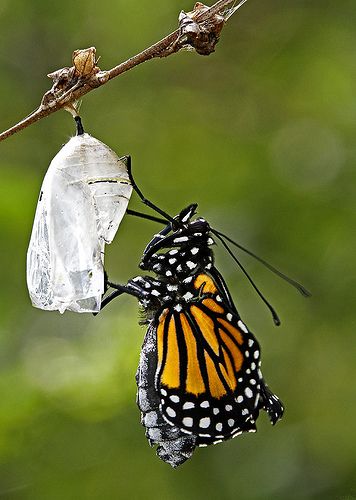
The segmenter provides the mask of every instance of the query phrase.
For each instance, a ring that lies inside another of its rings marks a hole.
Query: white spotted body
[[[32,304],[36,307],[47,310],[58,310],[62,313],[66,310],[78,312],[99,312],[101,303],[101,297],[104,291],[104,251],[105,243],[111,243],[125,214],[132,190],[125,163],[107,146],[88,134],[84,133],[70,139],[53,159],[44,178],[38,203],[27,255],[27,282]]]

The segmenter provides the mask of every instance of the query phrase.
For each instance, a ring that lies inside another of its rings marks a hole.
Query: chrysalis
[[[47,310],[58,310],[62,313],[66,310],[77,312],[99,312],[101,304],[101,297],[104,292],[104,251],[105,243],[111,243],[125,214],[132,191],[125,160],[120,158],[106,145],[83,131],[80,118],[76,116],[78,135],[69,140],[51,162],[43,182],[36,211],[27,257],[27,282],[32,304],[36,307]]]

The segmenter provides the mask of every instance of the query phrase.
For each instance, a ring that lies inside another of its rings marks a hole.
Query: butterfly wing
[[[260,368],[260,348],[258,342],[237,314],[236,309],[232,310],[221,283],[216,281],[213,272],[196,275],[190,291],[192,297],[189,301],[164,311],[160,316],[157,327],[157,362],[156,387],[161,397],[160,410],[165,420],[185,432],[196,436],[196,445],[206,445],[233,437],[245,431],[255,432],[255,422],[262,407],[272,414],[275,421],[281,417],[283,410],[277,397],[267,392]]]

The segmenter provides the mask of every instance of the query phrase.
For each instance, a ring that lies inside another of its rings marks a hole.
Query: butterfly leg
[[[139,197],[144,204],[152,209],[161,215],[168,221],[172,222],[173,224],[177,223],[174,218],[162,210],[152,202],[146,198],[144,196],[140,189],[138,187],[133,177],[132,172],[131,157],[132,156],[128,155],[120,159],[122,160],[126,159],[126,162],[129,178],[133,188],[136,192]]]
[[[164,219],[163,219],[149,215],[144,213],[129,209],[127,209],[126,212],[127,215],[135,216],[139,218],[145,219],[162,224],[167,225],[167,221]]]

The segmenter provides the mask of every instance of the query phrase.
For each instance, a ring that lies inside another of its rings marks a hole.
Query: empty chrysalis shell
[[[86,133],[71,138],[53,159],[44,178],[37,207],[27,255],[27,282],[32,304],[36,307],[47,310],[58,310],[62,313],[66,310],[78,312],[99,312],[101,304],[101,297],[104,292],[104,246],[113,240],[126,210],[132,191],[125,161],[121,160],[108,146]]]

